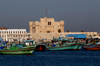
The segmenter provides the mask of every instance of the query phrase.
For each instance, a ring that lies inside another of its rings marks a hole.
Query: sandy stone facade
[[[59,21],[59,22],[54,20],[54,18],[50,18],[44,17],[45,18],[40,18],[40,22],[38,21],[34,21],[36,22],[30,21],[29,23],[30,29],[30,33],[34,34],[35,33],[60,33],[64,32],[64,21]]]

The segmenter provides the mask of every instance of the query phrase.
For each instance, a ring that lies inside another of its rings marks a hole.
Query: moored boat
[[[100,42],[97,42],[97,40],[93,40],[92,43],[85,44],[83,48],[86,50],[100,50]],[[100,41],[100,40],[99,39],[99,41]]]
[[[29,40],[27,41],[22,44],[18,44],[16,45],[15,43],[11,44],[6,44],[4,47],[4,49],[1,49],[0,52],[1,54],[5,54],[10,55],[8,54],[13,55],[15,55],[26,54],[24,55],[28,54],[32,54],[32,53],[35,48],[35,46],[33,44],[32,40]]]
[[[0,50],[1,55],[2,54],[11,55],[19,55],[24,54],[22,55],[26,54],[24,55],[28,54],[32,54],[33,50],[29,48],[19,48],[18,47],[14,48],[4,49]]]
[[[48,51],[49,50],[76,50],[78,46],[78,44],[65,44],[67,45],[63,45],[59,46],[61,45],[57,45],[54,47],[46,47]]]

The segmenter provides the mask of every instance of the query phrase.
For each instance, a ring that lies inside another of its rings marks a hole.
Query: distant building
[[[13,41],[15,40],[20,41],[27,40],[28,37],[29,39],[29,33],[26,32],[26,29],[3,29],[1,30],[0,31],[0,37],[2,37],[4,41],[14,42]]]

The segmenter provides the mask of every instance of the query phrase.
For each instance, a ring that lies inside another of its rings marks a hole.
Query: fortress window
[[[48,24],[49,26],[49,21]]]
[[[48,25],[51,25],[51,22],[48,22]]]
[[[51,21],[50,24],[51,26]]]

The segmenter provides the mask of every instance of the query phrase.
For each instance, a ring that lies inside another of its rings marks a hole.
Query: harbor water
[[[66,51],[51,51],[37,52],[34,51],[32,55],[0,55],[0,66],[100,66],[100,51],[87,51],[83,50],[77,51],[79,50],[68,50]]]

